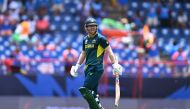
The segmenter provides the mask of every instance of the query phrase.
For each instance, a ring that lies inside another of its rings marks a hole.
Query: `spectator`
[[[142,45],[144,48],[146,52],[147,53],[148,53],[154,43],[155,39],[155,35],[151,32],[150,33],[149,26],[148,25],[144,25],[143,30],[143,36],[142,41]]]
[[[52,11],[54,12],[58,12],[56,11],[60,12],[63,12],[64,8],[62,1],[63,2],[62,0],[53,0],[52,3],[53,1],[52,6]]]
[[[9,13],[11,17],[15,18],[19,18],[19,13],[22,7],[22,5],[21,1],[17,0],[11,0],[11,2],[9,4]]]
[[[10,55],[8,59],[7,57],[4,62],[5,66],[6,66],[7,72],[5,73],[9,74],[20,73],[20,66],[15,64],[14,61],[14,55]]]
[[[174,62],[175,66],[175,73],[181,75],[187,73],[187,54],[186,54],[184,50],[183,52],[183,48],[179,48],[178,51],[174,52],[174,54],[172,56],[172,61]]]
[[[161,60],[160,59],[159,53],[160,55],[157,41],[155,38],[155,42],[154,40],[155,44],[154,42],[150,49],[148,54],[149,58],[149,60],[153,62],[157,62]]]
[[[66,75],[67,75],[71,74],[69,73],[71,69],[72,65],[74,65],[75,64],[79,54],[78,53],[76,50],[70,47],[66,47],[68,48],[64,50],[63,53],[63,57],[65,65],[65,71]]]
[[[186,12],[185,14],[182,10],[180,11],[179,12],[177,18],[177,24],[179,28],[186,28],[188,23],[188,18]]]
[[[170,46],[171,50],[169,53],[171,55],[172,55],[176,52],[177,52],[179,48],[179,44],[177,40],[174,40],[171,47]]]
[[[36,25],[36,30],[39,34],[43,34],[49,31],[49,21],[43,17],[41,17],[37,20]]]
[[[1,24],[0,32],[0,35],[3,36],[11,36],[12,32],[12,28],[10,24],[10,22],[6,21],[4,21],[2,26]]]
[[[30,21],[32,20],[27,19],[21,22],[21,23],[17,25],[15,32],[13,35],[13,40],[21,42],[20,41],[28,42],[29,40],[29,35],[31,35],[34,31],[35,30],[34,25],[35,25],[34,22]],[[17,39],[18,37],[18,41]]]
[[[167,4],[168,3],[165,3],[161,4],[161,5],[159,9],[159,16],[160,26],[163,27],[171,27],[170,20],[170,16],[171,18],[170,14],[170,10]]]
[[[7,67],[7,74],[15,74],[16,73],[27,74],[27,72],[23,69],[22,68],[22,62],[24,62],[28,60],[20,51],[18,48],[8,57],[10,58],[6,58],[4,62],[6,67]]]
[[[0,35],[3,36],[11,36],[11,35],[13,31],[12,30],[12,26],[10,24],[10,16],[8,12],[6,12],[1,16],[0,21]]]
[[[159,24],[158,19],[158,18],[155,7],[150,7],[150,9],[148,13],[147,20],[147,24],[152,27],[154,27],[158,26],[158,22]]]

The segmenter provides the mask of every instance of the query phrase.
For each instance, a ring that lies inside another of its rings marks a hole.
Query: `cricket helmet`
[[[98,26],[98,25],[95,19],[91,17],[89,19],[88,17],[86,21],[85,22],[85,27],[91,25],[93,25]]]

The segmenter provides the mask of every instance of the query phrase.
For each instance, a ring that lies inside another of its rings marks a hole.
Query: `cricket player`
[[[95,19],[90,17],[85,21],[85,29],[87,33],[87,37],[86,35],[83,40],[83,44],[82,51],[80,55],[76,65],[74,66],[72,66],[70,73],[73,77],[77,77],[78,75],[77,71],[85,59],[85,66],[84,68],[85,78],[83,87],[79,88],[79,90],[83,97],[85,98],[89,105],[90,109],[104,109],[101,105],[100,101],[99,100],[97,92],[98,88],[98,84],[99,80],[102,75],[104,70],[103,65],[103,60],[104,52],[107,52],[112,64],[113,68],[114,75],[121,75],[122,73],[122,66],[117,63],[116,62],[115,57],[109,44],[106,38],[102,35],[97,32],[98,27],[97,23]]]

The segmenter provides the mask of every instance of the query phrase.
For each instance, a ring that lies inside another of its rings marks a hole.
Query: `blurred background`
[[[115,54],[119,56],[119,63],[123,66],[124,70],[123,74],[120,78],[121,94],[121,100],[119,109],[189,109],[190,103],[190,19],[190,0],[98,0],[0,0],[0,92],[0,108],[9,109],[87,109],[88,105],[82,98],[78,90],[79,87],[83,85],[84,78],[83,69],[83,64],[79,71],[80,75],[76,78],[71,77],[69,73],[71,66],[75,64],[82,49],[82,44],[83,38],[86,34],[84,28],[84,22],[87,17],[94,17],[98,23],[98,31],[102,34],[106,36]],[[110,62],[105,53],[105,69],[104,74],[100,82],[99,92],[103,106],[107,109],[114,109],[115,84],[115,80],[112,74],[112,67]]]

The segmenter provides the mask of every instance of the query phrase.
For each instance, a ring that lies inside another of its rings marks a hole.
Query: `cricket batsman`
[[[87,19],[84,26],[87,33],[87,36],[84,37],[83,42],[82,51],[76,64],[76,65],[71,67],[70,73],[73,77],[77,77],[78,75],[77,71],[85,59],[85,66],[84,68],[85,78],[83,86],[79,88],[79,90],[82,95],[87,102],[88,102],[89,106],[90,109],[104,109],[101,104],[99,100],[99,97],[97,92],[98,88],[98,84],[99,80],[104,72],[103,61],[104,52],[108,53],[108,55],[111,61],[113,68],[113,75],[121,75],[122,73],[122,66],[117,63],[111,47],[110,46],[107,40],[104,36],[97,32],[98,28],[98,27],[97,23],[95,19],[90,17],[91,18],[87,18]]]

